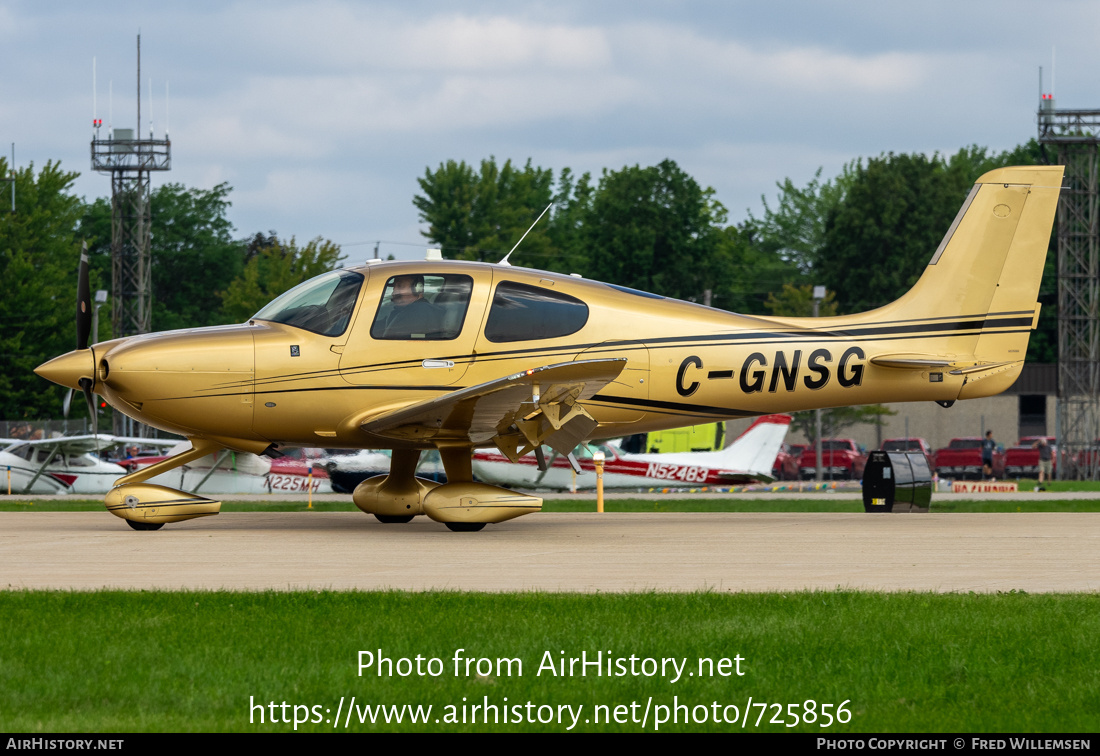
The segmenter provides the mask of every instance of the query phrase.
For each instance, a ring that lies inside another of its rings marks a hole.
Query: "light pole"
[[[107,290],[97,290],[95,296],[95,303],[92,316],[91,337],[91,344],[98,342],[98,328],[99,310],[107,301],[108,294]]]
[[[821,410],[815,408],[815,440],[816,462],[815,480],[820,483],[823,479],[822,458],[822,433]],[[819,317],[819,307],[820,303],[825,297],[826,291],[825,286],[813,286],[813,318]]]

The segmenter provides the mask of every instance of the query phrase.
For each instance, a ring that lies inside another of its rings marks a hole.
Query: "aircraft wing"
[[[182,439],[150,439],[134,437],[114,436],[109,434],[87,435],[59,436],[49,438],[30,440],[0,439],[0,444],[7,442],[3,447],[8,450],[30,447],[56,449],[59,454],[68,455],[95,452],[122,444],[137,444],[168,448],[180,443]]]
[[[187,439],[181,438],[152,438],[119,436],[107,436],[117,443],[147,447],[169,449],[182,443]]]
[[[59,454],[68,455],[89,453],[112,447],[119,443],[114,437],[107,435],[101,435],[97,436],[89,434],[77,436],[61,436],[50,438],[30,440],[16,440],[7,447],[9,451],[29,446],[30,447],[56,449]]]
[[[581,404],[619,376],[626,363],[626,359],[596,359],[555,364],[531,369],[372,417],[360,426],[371,435],[402,441],[452,440],[477,446],[493,443],[512,461],[543,443],[566,456],[599,425]]]

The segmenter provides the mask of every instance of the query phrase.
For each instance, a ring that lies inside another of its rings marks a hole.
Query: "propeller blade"
[[[65,394],[63,401],[63,417],[67,419],[70,412],[72,400],[74,393],[74,389],[68,389]]]
[[[89,277],[89,262],[86,241],[82,248],[78,273],[77,309],[76,315],[77,337],[77,350],[88,348],[89,336],[91,328],[92,310]]]
[[[94,397],[92,391],[93,381],[88,378],[81,378],[79,382],[84,394],[85,399],[92,422],[93,428],[93,436],[98,436],[97,430],[98,420]]]

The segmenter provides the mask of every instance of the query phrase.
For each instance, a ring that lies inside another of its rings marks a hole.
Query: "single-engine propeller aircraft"
[[[577,443],[724,419],[805,409],[927,399],[949,407],[956,400],[997,394],[1016,381],[1040,309],[1036,300],[1062,177],[1061,166],[994,169],[979,179],[915,286],[895,302],[862,314],[819,318],[747,317],[567,275],[469,261],[379,262],[322,274],[281,295],[245,324],[141,335],[88,345],[89,311],[86,258],[81,262],[77,350],[40,365],[36,373],[58,384],[101,396],[116,409],[142,422],[191,439],[192,450],[121,478],[105,498],[107,509],[141,530],[219,512],[220,502],[144,482],[155,475],[222,449],[275,455],[281,447],[308,446],[393,449],[390,473],[361,482],[352,495],[358,507],[386,522],[404,522],[422,513],[454,530],[473,530],[541,509],[540,498],[472,481],[471,454],[475,448],[494,446],[512,461],[544,444],[567,457]],[[420,451],[434,447],[440,451],[448,482],[440,486],[414,477]]]
[[[623,452],[610,445],[600,444],[598,450],[604,453],[603,485],[607,488],[640,488],[648,486],[724,486],[773,480],[773,467],[792,419],[789,415],[767,415],[758,418],[726,448],[710,451],[630,454]],[[597,483],[597,474],[592,450],[581,444],[572,452],[583,471],[578,473],[571,469],[572,461],[557,455],[551,449],[549,462],[540,471],[535,455],[527,454],[514,463],[498,451],[484,449],[474,452],[473,472],[478,479],[498,485],[566,491],[572,488],[593,489]]]

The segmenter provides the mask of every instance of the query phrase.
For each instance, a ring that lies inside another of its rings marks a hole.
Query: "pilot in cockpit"
[[[424,279],[422,275],[412,274],[394,277],[391,298],[392,310],[383,328],[381,337],[385,339],[401,339],[432,338],[440,326],[442,314],[437,307],[424,298]]]

